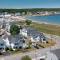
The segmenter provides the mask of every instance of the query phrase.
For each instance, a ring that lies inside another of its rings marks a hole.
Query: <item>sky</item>
[[[25,8],[60,8],[60,0],[0,0],[0,8],[18,8],[16,9]]]

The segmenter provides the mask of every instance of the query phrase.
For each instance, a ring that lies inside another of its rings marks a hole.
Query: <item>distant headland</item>
[[[60,8],[34,8],[22,9],[5,9],[7,8],[4,9],[0,8],[0,15],[3,14],[12,14],[13,15],[14,14],[23,16],[24,15],[30,15],[37,16],[35,15],[39,16],[44,15],[42,16],[47,15],[60,14]]]

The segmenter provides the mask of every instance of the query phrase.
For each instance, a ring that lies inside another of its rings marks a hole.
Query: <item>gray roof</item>
[[[60,60],[60,49],[55,49],[57,50],[50,51],[53,53],[57,56],[58,60]]]
[[[24,40],[22,35],[18,35],[12,36],[13,35],[8,36],[6,35],[3,37],[4,39],[8,37],[10,43],[13,43],[18,42],[19,43],[23,41]]]
[[[28,37],[29,36],[33,36],[31,37],[35,38],[39,36],[40,38],[44,38],[45,40],[45,38],[44,34],[39,31],[38,31],[35,29],[28,27],[30,28],[27,28]]]

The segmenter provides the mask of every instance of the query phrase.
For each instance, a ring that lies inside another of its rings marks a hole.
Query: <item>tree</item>
[[[11,35],[15,35],[19,34],[20,30],[20,28],[16,25],[11,25],[10,30]]]
[[[27,56],[24,56],[20,59],[23,60],[32,60],[30,57],[26,55]]]
[[[29,25],[33,22],[30,20],[26,20],[25,23],[26,21],[26,25]]]

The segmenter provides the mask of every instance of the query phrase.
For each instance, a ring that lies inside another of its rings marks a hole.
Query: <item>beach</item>
[[[7,16],[3,17],[3,15],[0,19],[1,24],[3,21],[8,22],[16,22],[19,21],[17,22],[21,21],[25,21],[26,20],[24,16]]]
[[[25,18],[34,22],[37,22],[41,24],[48,24],[55,25],[59,25],[60,27],[60,15],[49,15],[45,16],[28,16]]]

